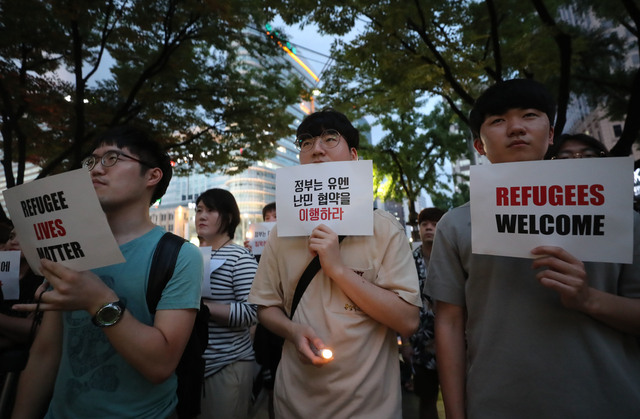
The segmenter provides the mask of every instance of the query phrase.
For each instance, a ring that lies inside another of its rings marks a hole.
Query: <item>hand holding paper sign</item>
[[[46,311],[61,311],[84,310],[93,315],[103,304],[118,300],[118,296],[96,275],[90,271],[79,272],[66,267],[59,263],[53,262],[46,259],[41,259],[41,270],[47,281],[36,290],[36,295],[41,296],[39,310]],[[20,311],[36,311],[36,304],[17,304],[13,308]]]
[[[309,249],[314,256],[318,254],[322,268],[327,275],[332,278],[342,276],[346,268],[342,260],[339,247],[338,235],[326,225],[322,224],[314,228],[309,238]]]
[[[535,269],[547,267],[548,269],[542,271],[537,274],[537,279],[542,285],[558,292],[563,305],[569,309],[580,311],[618,330],[631,335],[640,335],[640,299],[624,297],[606,292],[592,287],[587,276],[583,263],[571,254],[560,247],[548,246],[541,246],[533,249],[531,253],[540,257],[533,261],[532,268]]]
[[[558,292],[562,302],[565,307],[585,312],[590,299],[590,289],[587,279],[584,264],[562,248],[553,246],[541,246],[533,249],[531,253],[539,257],[533,261],[532,269],[544,268],[548,268],[535,275],[542,285]]]
[[[532,254],[542,256],[533,261],[533,269],[548,267],[536,275],[542,285],[558,292],[563,305],[567,308],[580,311],[618,330],[631,335],[638,335],[640,331],[640,299],[625,297],[600,290],[591,286],[585,270],[584,264],[564,249],[552,246],[541,246],[531,250]]]

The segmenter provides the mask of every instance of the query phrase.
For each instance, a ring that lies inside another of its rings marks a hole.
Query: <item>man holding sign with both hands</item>
[[[276,417],[291,418],[312,415],[317,418],[362,417],[401,418],[401,392],[396,332],[409,337],[418,327],[418,311],[421,304],[418,282],[409,244],[402,227],[392,215],[380,210],[374,212],[373,236],[347,236],[341,243],[335,232],[324,224],[317,225],[309,236],[278,237],[278,225],[272,230],[262,256],[248,301],[258,305],[258,316],[261,323],[285,339],[281,361],[278,368],[274,391]],[[358,132],[343,114],[332,110],[325,110],[307,116],[297,130],[300,164],[306,164],[357,160]],[[305,269],[316,254],[319,258],[320,267],[300,300],[293,318],[289,318],[295,288]],[[284,207],[278,202],[279,212]]]

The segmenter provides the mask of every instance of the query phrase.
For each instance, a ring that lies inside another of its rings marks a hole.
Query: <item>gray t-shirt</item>
[[[466,325],[467,349],[467,413],[469,418],[640,418],[640,350],[638,337],[619,332],[581,312],[565,308],[561,303],[558,293],[543,286],[536,279],[531,259],[471,254],[470,205],[466,204],[447,213],[438,224],[428,275],[428,292],[433,299],[466,307],[468,317]],[[640,298],[640,217],[634,213],[634,264],[585,263],[590,285],[600,290],[632,298]]]

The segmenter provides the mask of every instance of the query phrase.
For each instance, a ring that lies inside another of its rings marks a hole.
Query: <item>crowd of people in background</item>
[[[89,171],[100,203],[126,263],[80,272],[47,260],[40,261],[44,277],[36,275],[21,255],[19,299],[0,302],[0,356],[18,350],[23,356],[19,366],[2,370],[0,386],[16,388],[14,418],[81,418],[92,417],[177,418],[176,369],[202,299],[210,312],[199,418],[248,418],[257,391],[267,391],[269,418],[402,418],[402,394],[415,393],[419,402],[419,419],[438,418],[441,399],[448,418],[640,418],[640,221],[634,213],[634,247],[632,264],[582,262],[561,247],[541,246],[531,250],[536,259],[473,254],[471,247],[470,203],[454,209],[424,208],[417,217],[420,242],[411,246],[403,226],[388,212],[375,209],[372,236],[340,236],[322,223],[308,236],[279,238],[275,202],[263,207],[263,222],[276,222],[261,256],[254,256],[249,242],[234,241],[241,216],[234,196],[225,189],[209,189],[196,199],[195,229],[205,256],[190,242],[181,246],[173,273],[153,314],[145,301],[147,279],[154,251],[165,231],[150,221],[148,206],[164,194],[172,174],[168,155],[143,131],[127,125],[106,131],[97,140],[82,166]],[[470,115],[475,149],[492,163],[609,157],[607,147],[587,134],[554,135],[555,103],[546,88],[533,80],[516,79],[496,84],[479,96]],[[358,160],[359,133],[346,116],[330,108],[307,116],[296,130],[301,165]],[[20,243],[11,224],[0,225],[0,250],[21,251]],[[17,387],[4,377],[23,369]],[[306,288],[298,288],[307,274]]]

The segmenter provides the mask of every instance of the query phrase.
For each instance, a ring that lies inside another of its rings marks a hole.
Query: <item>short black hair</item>
[[[202,193],[196,200],[196,205],[198,205],[201,201],[208,209],[217,211],[220,218],[220,228],[222,233],[226,233],[229,238],[233,238],[235,234],[235,231],[240,222],[240,210],[234,197],[229,191],[218,188],[212,188]]]
[[[325,130],[332,129],[338,131],[345,139],[350,148],[358,149],[359,145],[359,132],[351,123],[345,115],[331,108],[327,108],[311,114],[304,118],[297,130],[296,135],[296,139],[303,135],[309,135],[312,137],[320,136]]]
[[[548,117],[551,126],[554,125],[556,109],[556,103],[552,96],[545,86],[535,80],[529,79],[513,79],[494,84],[482,93],[475,102],[469,116],[469,122],[474,138],[479,138],[480,128],[488,116],[502,114],[511,109],[525,109],[530,108],[539,110],[545,113]]]
[[[430,207],[425,209],[421,210],[418,216],[418,224],[427,221],[438,222],[446,212],[436,207]]]
[[[568,141],[577,141],[599,152],[602,157],[606,157],[610,155],[606,146],[599,140],[589,135],[583,133],[571,134],[566,133],[559,136],[554,142],[545,155],[545,159],[550,159],[557,156],[557,154],[561,149],[563,144]]]
[[[92,151],[104,145],[113,145],[121,149],[127,148],[133,154],[141,160],[151,165],[151,168],[160,168],[162,172],[162,178],[155,187],[150,202],[150,206],[164,195],[172,177],[172,169],[170,157],[158,142],[151,138],[150,134],[145,130],[139,127],[131,125],[120,125],[109,129],[97,137],[93,144]],[[150,168],[146,164],[141,164],[141,176]]]
[[[272,211],[276,211],[276,203],[274,202],[267,204],[263,207],[262,212],[263,221],[266,217],[267,213]]]

